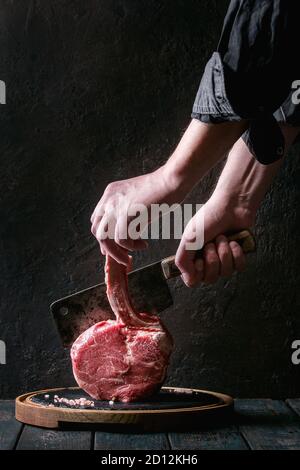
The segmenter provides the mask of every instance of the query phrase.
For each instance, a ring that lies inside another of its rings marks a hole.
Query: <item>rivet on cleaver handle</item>
[[[237,233],[227,236],[229,241],[236,241],[241,247],[244,253],[255,252],[255,240],[253,236],[249,230],[244,230]],[[179,276],[181,273],[175,264],[175,255],[166,258],[161,261],[161,265],[163,273],[166,279],[170,279]],[[198,259],[202,257],[202,250],[199,250],[196,255]]]

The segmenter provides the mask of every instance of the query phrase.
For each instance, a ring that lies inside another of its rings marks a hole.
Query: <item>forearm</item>
[[[235,232],[252,226],[255,220],[256,211],[281,164],[281,161],[265,166],[259,163],[251,154],[241,137],[232,148],[215,190],[208,200],[187,225],[176,254],[176,264],[181,271],[184,282],[189,286],[195,286],[201,282],[215,282],[219,276],[230,276],[234,270],[242,270],[245,263],[244,253],[236,242],[229,242],[225,235],[231,232]],[[193,255],[185,244],[196,235],[194,231],[198,220],[199,225],[203,223],[204,215],[204,240],[206,244],[204,248],[202,264],[196,264]],[[300,129],[285,125],[282,129],[285,140],[285,151],[287,152],[289,147],[294,140]]]
[[[228,122],[220,124],[205,124],[195,119],[193,119],[185,132],[176,149],[172,155],[164,166],[164,172],[167,180],[171,182],[174,186],[179,186],[183,194],[188,193],[199,180],[220,160],[221,160],[228,151],[239,138],[247,126],[247,121],[233,122]]]
[[[270,165],[262,165],[252,156],[242,139],[239,139],[229,154],[224,168],[220,176],[213,195],[218,197],[221,195],[224,200],[227,204],[233,203],[246,209],[252,213],[256,212],[264,196],[282,164],[282,159]]]
[[[229,153],[227,161],[215,188],[214,195],[218,197],[222,196],[228,204],[232,203],[241,206],[252,214],[255,214],[259,206],[277,173],[282,163],[283,159],[268,165],[261,165],[253,156],[241,137],[235,144]],[[295,128],[284,126],[282,129],[285,139],[285,155],[288,150],[299,130]]]

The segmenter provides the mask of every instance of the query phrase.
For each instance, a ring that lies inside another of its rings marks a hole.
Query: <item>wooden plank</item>
[[[167,435],[163,433],[133,433],[127,434],[123,433],[103,432],[95,432],[95,450],[165,450],[169,449],[169,445]]]
[[[211,426],[195,431],[187,433],[170,433],[169,438],[172,449],[177,450],[183,449],[188,450],[247,450],[248,448],[243,438],[234,425],[226,425],[222,426]]]
[[[296,399],[287,399],[286,402],[291,409],[299,416],[300,416],[300,398]]]
[[[239,429],[252,450],[300,450],[300,421],[296,414],[292,412],[284,402],[279,400],[265,399],[240,399],[235,401],[235,409],[239,416],[240,425]]]
[[[92,443],[92,433],[89,431],[78,431],[52,430],[25,425],[17,446],[17,450],[90,450]]]
[[[9,450],[14,448],[16,444],[23,425],[15,419],[14,415],[15,409],[14,401],[2,400],[0,402],[0,450]]]

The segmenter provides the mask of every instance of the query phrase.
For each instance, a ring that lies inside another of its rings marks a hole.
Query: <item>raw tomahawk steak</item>
[[[71,354],[74,376],[79,386],[95,399],[127,402],[140,400],[152,394],[159,389],[164,381],[173,343],[171,336],[157,316],[136,312],[129,300],[126,267],[117,263],[113,258],[107,256],[105,269],[108,299],[117,320],[101,321],[88,329],[77,338],[72,347]]]

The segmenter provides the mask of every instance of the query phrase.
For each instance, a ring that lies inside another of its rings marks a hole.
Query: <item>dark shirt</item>
[[[192,117],[208,123],[217,123],[245,119],[249,120],[249,127],[242,136],[251,152],[260,162],[266,164],[271,163],[282,157],[284,150],[284,138],[277,122],[284,122],[300,126],[300,106],[292,99],[295,95],[295,81],[300,79],[300,69],[299,18],[299,0],[232,0],[225,18],[220,40],[217,49],[212,55],[206,66],[193,107]]]

